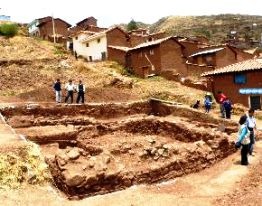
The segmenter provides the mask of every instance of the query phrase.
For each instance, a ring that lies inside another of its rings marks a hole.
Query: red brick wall
[[[141,76],[139,77],[144,77],[143,67],[149,66],[149,69],[148,74],[152,74],[152,73],[156,74],[160,74],[161,68],[160,51],[159,44],[158,46],[154,46],[140,49],[140,50],[131,51],[131,55],[132,69],[136,75]],[[151,66],[147,59],[146,60],[145,54],[147,55],[151,62],[154,66],[155,67],[155,71],[152,71]],[[150,55],[150,50],[154,50],[154,54],[152,55]],[[142,53],[142,57],[141,55]]]
[[[173,40],[171,39],[170,39],[160,44],[161,54],[161,71],[173,70],[183,75],[186,75],[187,71],[186,69],[186,65],[183,62],[182,55],[181,46]]]
[[[108,47],[108,60],[112,61],[116,61],[117,62],[123,66],[125,67],[126,65],[126,60],[125,58],[126,52],[119,50]]]
[[[223,91],[227,97],[231,99],[233,103],[240,103],[248,107],[249,107],[249,95],[245,95],[239,94],[239,89],[242,88],[261,88],[262,86],[262,80],[261,82],[262,76],[262,71],[258,72],[259,71],[253,72],[251,71],[245,74],[247,74],[247,83],[245,84],[235,84],[234,81],[234,74],[231,74],[217,75],[213,77],[213,91],[215,95],[216,95],[218,91]]]
[[[45,39],[48,40],[48,35],[53,35],[53,26],[52,21],[50,21],[46,23],[41,26],[40,26],[39,30],[40,28],[40,37]],[[60,35],[67,36],[68,32],[67,28],[67,24],[60,20],[56,20],[55,18],[54,22],[55,26],[55,33]]]
[[[199,50],[197,44],[197,43],[190,42],[184,41],[179,42],[185,47],[183,51],[184,56],[188,57],[190,55],[198,51]]]
[[[134,47],[138,45],[139,44],[146,42],[146,37],[137,35],[132,35],[131,33],[130,37],[130,41],[131,47]]]
[[[107,32],[106,36],[107,34],[107,45],[118,46],[128,47],[129,46],[129,42],[127,41],[128,39],[128,35],[124,33],[124,32],[117,28],[115,28],[108,32]]]
[[[97,20],[95,18],[91,17],[92,18],[89,18],[82,22],[77,24],[79,26],[84,28],[90,25],[97,26]]]
[[[232,64],[237,63],[237,60],[235,54],[232,50],[227,47],[226,48],[216,53],[216,66],[217,68],[222,67],[228,66],[228,65]]]

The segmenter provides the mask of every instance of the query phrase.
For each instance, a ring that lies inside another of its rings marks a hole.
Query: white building
[[[72,37],[73,43],[73,51],[78,55],[76,56],[81,56],[88,60],[89,61],[93,61],[106,60],[108,56],[107,49],[108,45],[127,46],[128,44],[127,40],[129,36],[127,33],[121,29],[117,27],[114,27],[101,32],[82,31]]]

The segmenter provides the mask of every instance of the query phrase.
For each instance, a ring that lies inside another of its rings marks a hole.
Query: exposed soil
[[[222,121],[224,128],[218,125],[218,120],[197,111],[177,106],[167,106],[154,101],[149,102],[136,102],[128,104],[112,104],[76,105],[52,107],[41,107],[37,105],[32,105],[28,107],[20,107],[3,109],[2,111],[10,125],[29,139],[40,144],[43,152],[50,167],[56,185],[70,198],[76,197],[80,198],[93,195],[102,194],[126,188],[137,184],[157,182],[173,178],[202,170],[235,152],[232,139],[227,135],[237,131],[237,125],[228,121]]]

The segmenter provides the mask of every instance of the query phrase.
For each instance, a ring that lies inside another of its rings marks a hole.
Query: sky
[[[60,18],[73,25],[78,22],[90,16],[94,16],[98,21],[98,26],[103,27],[107,27],[121,23],[128,23],[132,18],[136,21],[140,21],[151,24],[159,20],[160,18],[172,15],[176,16],[197,15],[225,14],[228,13],[237,14],[262,15],[262,0],[127,0],[74,0],[72,1],[66,0],[1,0],[0,5],[0,15],[6,15],[11,16],[12,21],[24,23],[28,23],[34,20],[34,19],[52,15],[56,18]]]

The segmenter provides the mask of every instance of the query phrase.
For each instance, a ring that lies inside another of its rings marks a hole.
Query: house
[[[177,41],[175,37],[168,37],[140,44],[135,47],[129,48],[125,47],[115,46],[109,45],[108,51],[109,51],[108,59],[111,60],[116,61],[120,63],[131,70],[135,74],[141,77],[146,77],[149,75],[156,74],[160,75],[166,72],[172,71],[180,73],[185,75],[186,69],[185,65],[182,59],[182,54],[183,46]]]
[[[45,40],[48,40],[53,41],[54,36],[54,34],[57,39],[55,40],[58,42],[65,42],[68,34],[68,28],[72,26],[71,25],[63,20],[59,18],[53,18],[49,16],[44,18],[36,19],[28,24],[29,34],[29,35],[39,37]]]
[[[84,31],[79,34],[75,35],[73,38],[74,52],[75,52],[88,60],[89,61],[93,61],[106,60],[108,57],[108,45],[128,47],[129,45],[129,36],[125,31],[118,27],[114,27],[108,29],[101,32],[98,32]]]
[[[200,48],[198,52],[191,54],[188,58],[187,63],[186,61],[187,67],[187,74],[191,76],[198,76],[202,73],[209,71],[211,71],[217,68],[224,67],[228,65],[249,59],[253,58],[253,55],[251,55],[231,46],[227,45],[219,45],[217,46],[212,46],[204,47]]]
[[[77,23],[76,22],[76,26],[80,27],[84,29],[89,26],[97,26],[97,19],[91,16],[91,17],[86,18]]]
[[[210,91],[217,95],[218,91],[223,91],[230,100],[234,103],[240,103],[247,107],[257,109],[261,109],[262,99],[262,59],[251,59],[237,63],[211,71],[203,73],[201,76],[207,78],[210,86]]]

